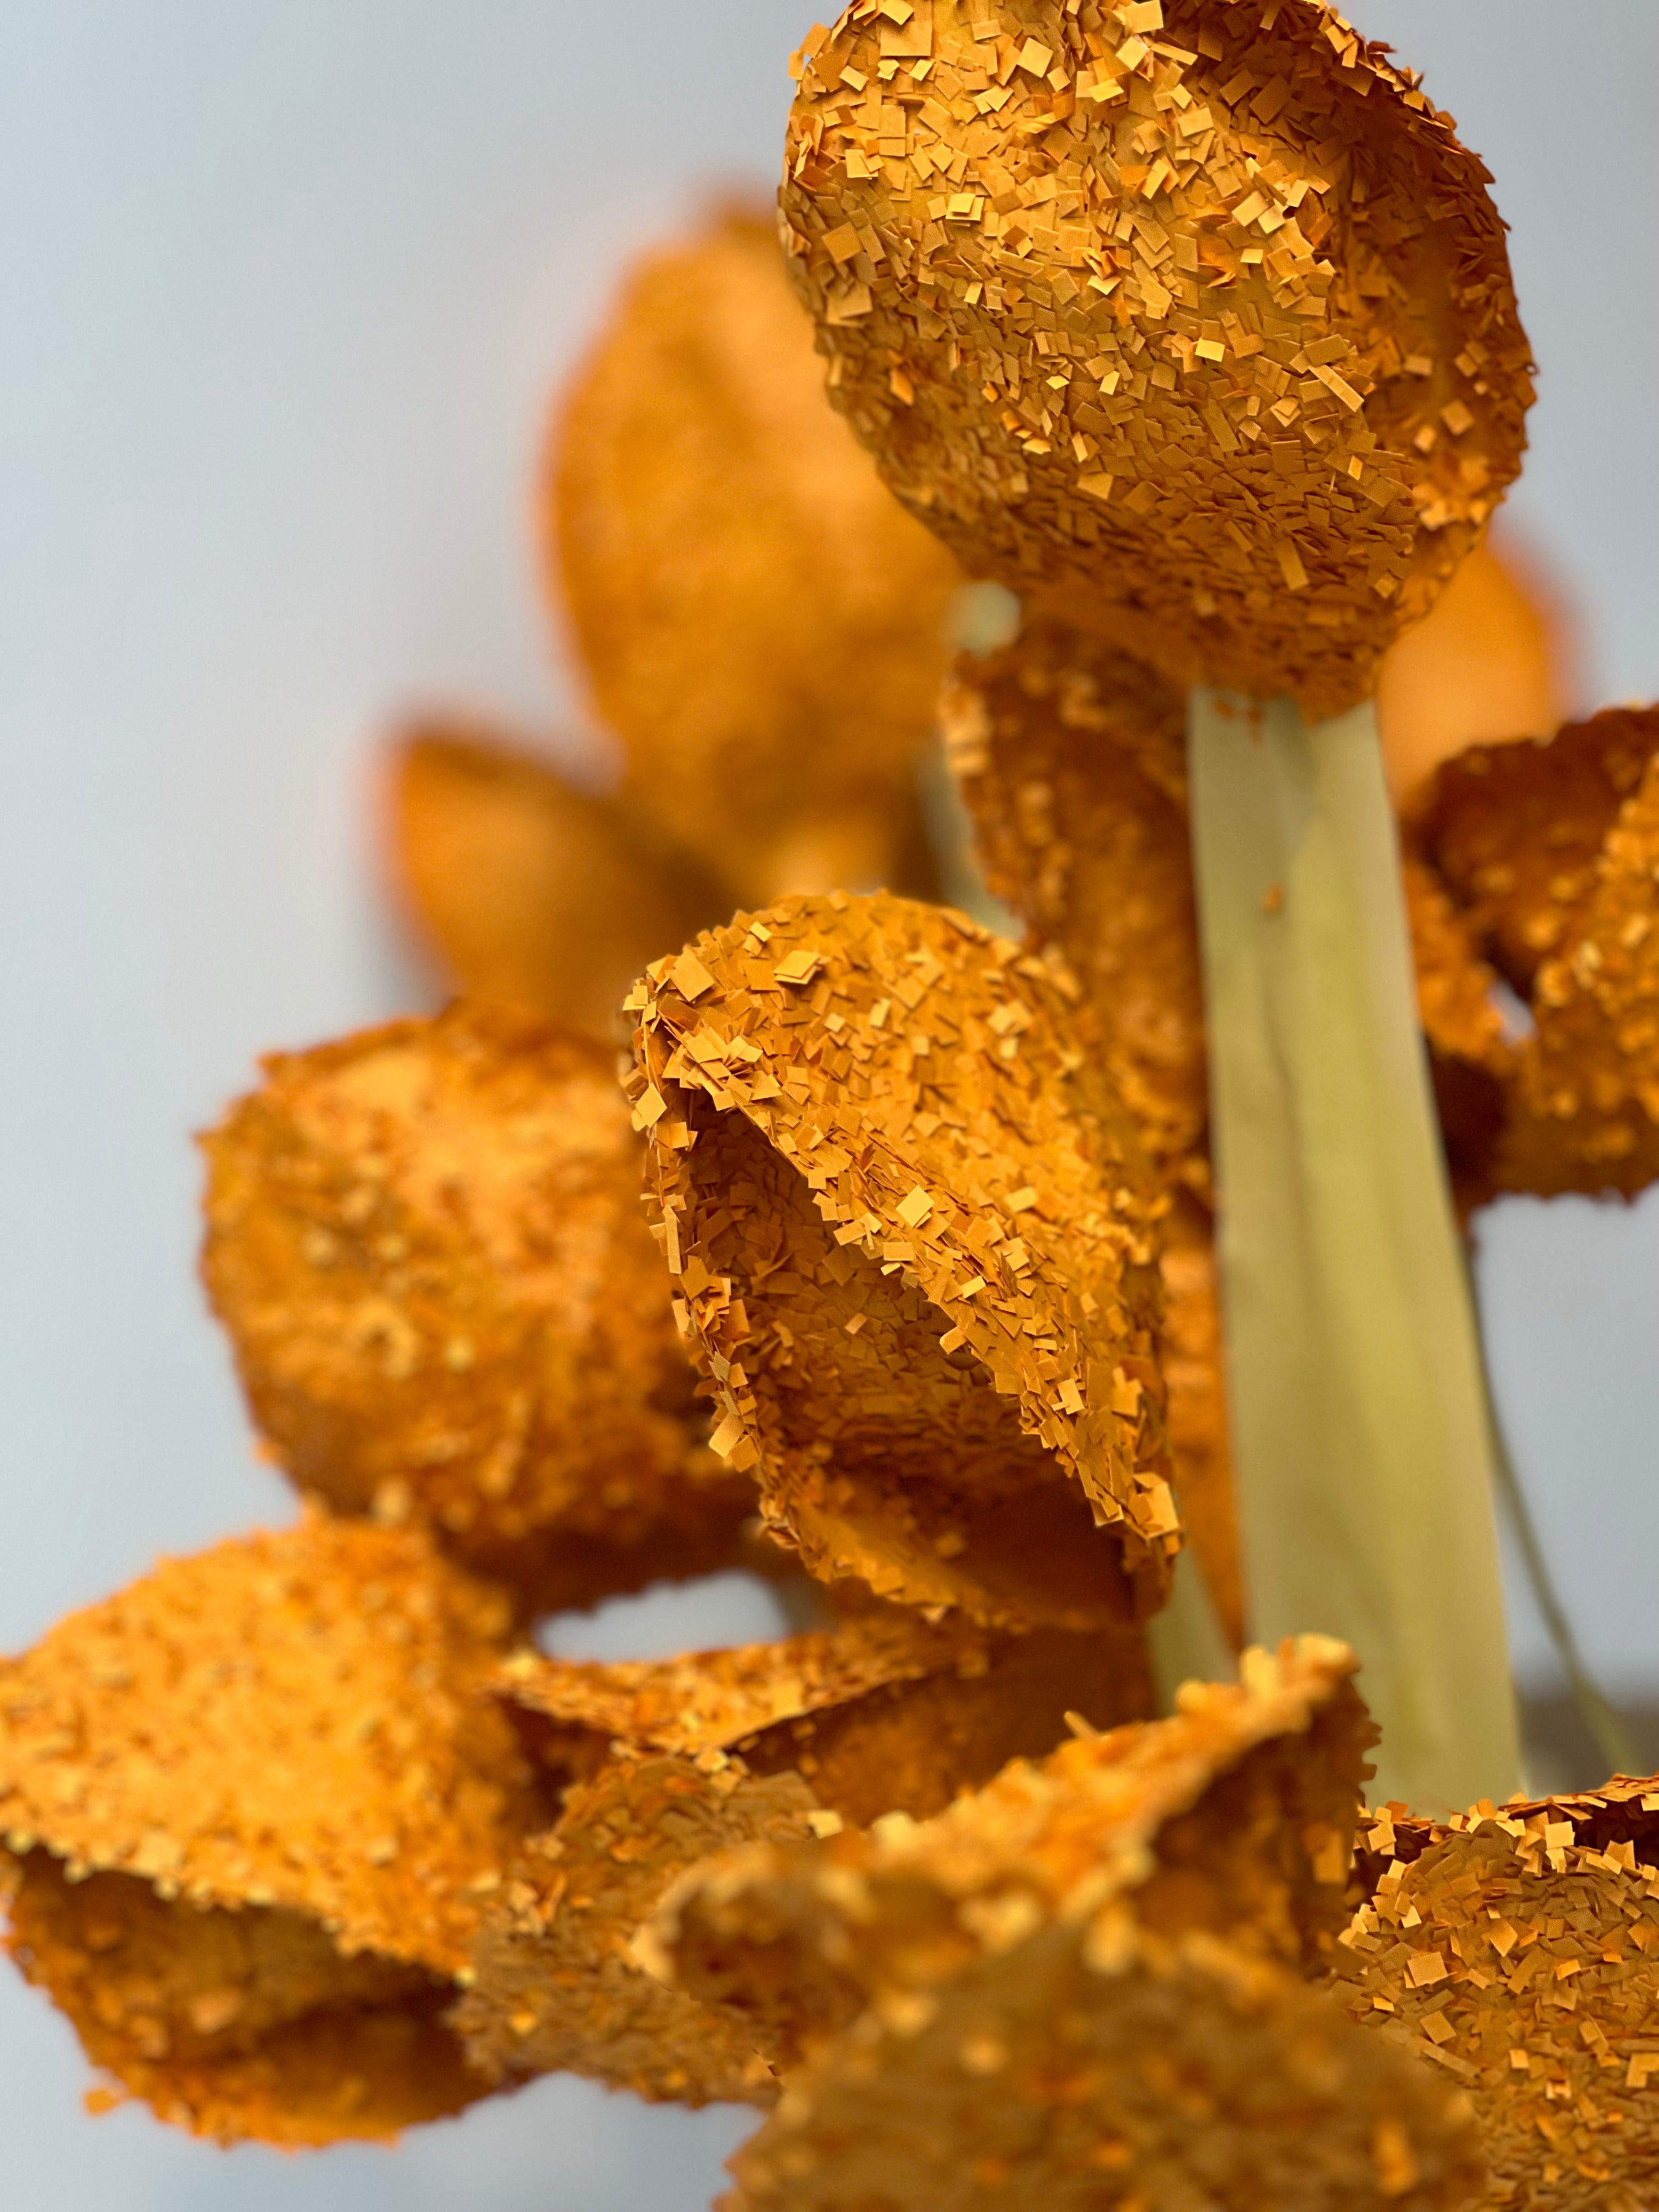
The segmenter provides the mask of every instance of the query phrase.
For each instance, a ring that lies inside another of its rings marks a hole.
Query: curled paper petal
[[[225,2144],[253,2140],[287,2148],[322,2148],[340,2141],[393,2137],[405,2128],[450,2116],[489,2093],[489,2084],[468,2065],[444,2014],[456,1990],[428,1971],[367,1954],[344,1955],[313,1921],[282,1910],[181,1907],[131,1875],[98,1874],[71,1882],[58,1861],[37,1852],[18,1871],[10,1905],[12,1956],[72,2023],[88,2057],[117,2085],[89,2093],[97,2108],[125,2097],[144,2101],[163,2122]]]
[[[1389,788],[1397,805],[1405,803],[1439,763],[1480,744],[1540,735],[1557,728],[1566,717],[1575,686],[1571,629],[1554,594],[1522,555],[1486,544],[1477,548],[1458,567],[1425,620],[1401,633],[1382,663],[1377,690],[1378,719]]]
[[[264,1088],[238,1102],[203,1144],[209,1163],[204,1273],[259,1427],[296,1485],[339,1510],[421,1522],[463,1561],[514,1586],[531,1609],[580,1603],[667,1575],[697,1573],[735,1558],[753,1490],[697,1446],[690,1371],[674,1331],[661,1261],[638,1215],[641,1154],[604,1050],[510,1010],[458,1006],[434,1019],[399,1022],[303,1053],[269,1056]]]
[[[71,2019],[90,2057],[165,2118],[203,2134],[299,2144],[394,2132],[486,2094],[443,2021],[477,1924],[477,1897],[546,1814],[542,1790],[506,1718],[480,1692],[501,1660],[507,1602],[448,1568],[416,1534],[308,1517],[299,1527],[167,1563],[117,1597],[65,1619],[32,1651],[0,1667],[0,1831],[12,1867],[13,1954]]]
[[[1500,1173],[1504,1187],[1543,1192],[1616,1190],[1632,1197],[1659,1178],[1659,759],[1650,759],[1641,786],[1620,810],[1595,866],[1595,884],[1559,952],[1540,969],[1533,995],[1537,1032],[1521,1049],[1519,1097],[1508,1129]]]
[[[915,769],[945,659],[945,614],[962,577],[945,551],[892,501],[848,431],[824,404],[810,325],[789,292],[773,220],[733,214],[640,264],[556,420],[544,495],[550,581],[564,600],[600,714],[624,742],[627,789],[639,806],[750,901],[846,882],[885,880],[920,866]]]
[[[655,1929],[679,1982],[695,1995],[748,2012],[786,2068],[895,1994],[927,1991],[1055,1926],[1099,1947],[1135,1924],[1166,1939],[1196,1932],[1249,1946],[1301,1969],[1346,1920],[1346,1887],[1366,1748],[1376,1735],[1351,1683],[1355,1662],[1346,1646],[1312,1638],[1244,1655],[1242,1686],[1183,1686],[1176,1718],[1079,1737],[1038,1765],[1017,1760],[984,1788],[921,1825],[898,1817],[814,1844],[737,1853],[690,1875],[665,1900]]]
[[[1597,863],[1622,807],[1636,795],[1659,744],[1659,708],[1617,708],[1532,741],[1476,746],[1441,766],[1432,781],[1414,794],[1408,813],[1418,843],[1443,881],[1477,940],[1516,992],[1529,999],[1541,964],[1561,949],[1582,919],[1595,887]]]
[[[790,899],[655,964],[639,989],[635,1119],[649,1131],[658,1231],[697,1352],[719,1394],[713,1447],[756,1473],[765,1512],[820,1576],[860,1575],[878,1593],[1011,1626],[1093,1627],[1161,1602],[1180,1533],[1167,1474],[1154,1344],[1157,1203],[1121,1106],[1082,1066],[1064,998],[1042,966],[951,912],[891,897]]]
[[[1073,1742],[1038,1767],[1020,1764],[925,1825],[894,1820],[817,1844],[750,1847],[692,1871],[669,1897],[653,1929],[682,1984],[766,2034],[790,2070],[776,2114],[735,2158],[727,2212],[908,2201],[963,2212],[998,2200],[1081,2207],[1121,2202],[1315,2206],[1455,2203],[1477,2172],[1454,2094],[1408,2059],[1355,2030],[1297,1971],[1340,1919],[1364,1750],[1370,1735],[1345,1649],[1308,1638],[1272,1656],[1247,1654],[1243,1688],[1186,1687],[1177,1719]]]
[[[1492,1169],[1497,1188],[1545,1194],[1614,1189],[1632,1196],[1659,1176],[1659,975],[1655,966],[1653,866],[1659,846],[1659,709],[1621,708],[1565,726],[1551,738],[1478,747],[1443,764],[1411,801],[1411,835],[1451,895],[1460,926],[1528,1004],[1534,1030],[1517,1044],[1505,1120]]]
[[[1261,6],[1166,0],[1157,24],[1118,8],[1091,26],[1059,0],[990,0],[979,12],[942,0],[926,12],[927,65],[885,50],[891,22],[854,10],[803,61],[781,193],[793,273],[830,360],[829,386],[902,498],[977,573],[1068,592],[1074,611],[1172,675],[1267,698],[1290,690],[1311,720],[1340,713],[1371,692],[1380,657],[1402,624],[1421,616],[1474,544],[1519,465],[1530,368],[1486,172],[1422,94],[1319,0]]]
[[[650,1662],[580,1664],[516,1654],[503,1671],[501,1693],[531,1720],[530,1739],[544,1764],[582,1775],[598,1771],[616,1741],[693,1759],[729,1753],[753,1774],[801,1773],[819,1804],[860,1826],[895,1808],[921,1818],[941,1810],[961,1789],[976,1787],[1017,1755],[1041,1755],[1065,1738],[1068,1712],[1100,1729],[1154,1710],[1141,1637],[1127,1626],[1085,1637],[1052,1632],[1001,1637],[956,1621],[933,1627],[915,1615],[886,1612],[780,1641]]]
[[[1401,857],[1402,884],[1415,975],[1419,1017],[1423,1027],[1440,1132],[1455,1198],[1463,1218],[1492,1195],[1498,1152],[1516,1063],[1497,998],[1498,976],[1479,952],[1473,932],[1432,869],[1419,857],[1407,835]]]
[[[1208,1194],[1208,1106],[1202,984],[1187,811],[1184,696],[1147,665],[1061,620],[1034,613],[1014,643],[986,658],[961,657],[946,694],[944,716],[951,756],[971,813],[989,889],[1025,921],[1034,947],[1055,945],[1079,981],[1091,1042],[1134,1115],[1150,1156],[1165,1174]]]
[[[1599,1791],[1555,1799],[1481,1805],[1443,1824],[1387,1808],[1361,1829],[1360,1866],[1367,1897],[1333,1955],[1333,1987],[1352,2017],[1435,2065],[1469,2098],[1488,2176],[1481,2203],[1522,2212],[1637,2212],[1659,2185],[1659,1780],[1618,1778]]]
[[[669,848],[635,808],[577,789],[548,761],[484,729],[443,722],[419,727],[404,736],[390,759],[387,798],[388,857],[400,900],[450,988],[471,999],[517,1006],[609,1042],[616,1041],[622,998],[646,961],[661,945],[681,942],[728,912],[732,903],[714,878],[686,854]]]
[[[734,1844],[808,1834],[814,1798],[796,1773],[757,1779],[716,1755],[701,1764],[675,1757],[621,1757],[570,1793],[557,1828],[531,1843],[489,1908],[474,1948],[466,1994],[455,2016],[471,2063],[490,2082],[513,2081],[549,2071],[572,2070],[656,2101],[771,2103],[777,2080],[741,2022],[658,1980],[636,1938],[669,1885],[691,1863]]]

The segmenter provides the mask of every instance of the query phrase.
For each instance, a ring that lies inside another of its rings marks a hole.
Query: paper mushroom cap
[[[1422,613],[1474,543],[1520,463],[1530,368],[1487,173],[1419,90],[1319,0],[1143,0],[1073,9],[1052,0],[903,0],[854,10],[803,48],[781,199],[790,261],[829,357],[829,389],[900,495],[973,570],[1024,592],[1048,587],[1176,678],[1297,698],[1308,713],[1334,714],[1368,695],[1392,636]]]

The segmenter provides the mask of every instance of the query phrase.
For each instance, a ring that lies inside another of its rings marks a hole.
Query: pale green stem
[[[1203,942],[1228,1388],[1249,1632],[1260,1642],[1312,1630],[1346,1639],[1362,1659],[1361,1688],[1383,1732],[1371,1795],[1433,1811],[1509,1796],[1520,1787],[1518,1726],[1504,1630],[1483,1371],[1420,1037],[1395,830],[1370,706],[1310,728],[1290,701],[1261,702],[1196,690],[1188,712],[1193,837]]]

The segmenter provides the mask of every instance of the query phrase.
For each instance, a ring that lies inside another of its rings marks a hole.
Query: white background
[[[544,408],[629,250],[672,228],[703,185],[772,176],[788,93],[783,59],[811,17],[792,0],[9,0],[0,43],[0,1649],[176,1551],[288,1510],[284,1492],[252,1463],[237,1400],[192,1279],[196,1169],[186,1136],[247,1079],[256,1048],[304,1042],[420,1002],[378,901],[368,823],[377,735],[400,707],[436,698],[501,708],[550,730],[576,715],[532,576],[527,485]],[[1359,27],[1394,40],[1493,166],[1542,383],[1527,479],[1510,511],[1568,584],[1588,634],[1587,703],[1659,693],[1659,316],[1654,272],[1659,8],[1640,0],[1372,0]],[[592,2212],[702,2206],[746,2116],[654,2112],[564,2080],[382,2152],[297,2161],[191,2145],[130,2110],[94,2124],[77,2108],[85,2071],[64,2027],[7,1975],[0,1981],[0,2187],[9,2212]],[[1659,1685],[1659,1206],[1510,1205],[1482,1224],[1481,1279],[1507,1416],[1571,1607],[1593,1656],[1626,1692]],[[1547,1670],[1536,1626],[1517,1605],[1513,1630],[1523,1671]]]

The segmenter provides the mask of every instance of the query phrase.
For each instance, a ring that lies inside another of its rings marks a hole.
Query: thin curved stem
[[[1601,1689],[1583,1656],[1574,1630],[1559,1594],[1511,1454],[1492,1385],[1490,1358],[1482,1356],[1495,1486],[1517,1541],[1534,1599],[1556,1653],[1570,1694],[1599,1751],[1614,1773],[1637,1774],[1640,1758],[1620,1717]],[[1471,1297],[1479,1322],[1480,1314],[1471,1272]],[[1482,1352],[1486,1352],[1482,1328]]]

